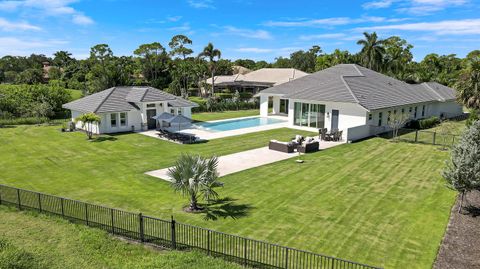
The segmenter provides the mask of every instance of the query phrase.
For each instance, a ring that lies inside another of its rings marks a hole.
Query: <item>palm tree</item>
[[[198,206],[199,195],[206,201],[210,201],[215,199],[218,197],[218,193],[214,189],[217,187],[223,186],[223,183],[217,181],[218,177],[217,166],[218,168],[218,158],[215,156],[209,159],[204,158],[199,155],[182,154],[176,162],[174,166],[168,170],[168,175],[171,179],[171,185],[175,191],[181,192],[185,196],[189,196],[190,204],[187,210],[190,212],[200,211],[202,208]]]
[[[380,71],[383,60],[383,55],[385,54],[385,50],[384,45],[386,41],[378,38],[376,31],[371,34],[364,32],[365,39],[358,40],[357,43],[358,45],[362,45],[363,47],[360,53],[362,57],[362,61],[365,66],[373,70]]]
[[[468,108],[476,110],[480,110],[480,58],[476,58],[469,60],[468,65],[466,69],[462,71],[455,86],[457,93],[458,99],[465,104]]]
[[[215,66],[216,62],[215,59],[219,60],[221,57],[221,51],[215,48],[214,47],[212,43],[208,43],[208,44],[199,55],[199,57],[204,58],[208,58],[210,63],[210,68],[212,80],[212,85],[211,94],[213,97],[214,91],[214,85],[215,81],[214,77],[215,73]]]

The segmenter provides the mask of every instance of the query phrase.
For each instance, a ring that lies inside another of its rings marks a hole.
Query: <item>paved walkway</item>
[[[285,153],[268,149],[268,147],[264,147],[255,149],[232,154],[219,157],[218,170],[220,176],[224,176],[230,174],[257,167],[298,156],[298,152],[290,153]],[[170,179],[167,174],[169,168],[166,168],[144,173],[146,174],[155,177],[170,181]],[[342,144],[342,142],[328,142],[322,141],[320,144],[320,149],[324,149],[336,146]]]

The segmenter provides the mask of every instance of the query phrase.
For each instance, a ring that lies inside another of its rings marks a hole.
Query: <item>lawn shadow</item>
[[[480,216],[480,207],[478,207],[471,205],[467,205],[469,206],[464,207],[465,213],[467,215],[469,215],[475,218],[476,217]]]
[[[217,220],[220,218],[224,219],[229,218],[236,219],[248,216],[250,210],[254,209],[251,205],[247,204],[239,204],[235,203],[236,200],[229,197],[225,197],[209,203],[210,204],[201,205],[205,208],[204,215],[206,220]]]
[[[18,126],[12,125],[0,125],[0,129],[5,128],[5,129],[10,128],[15,128]]]
[[[100,136],[102,137],[98,137],[92,140],[91,142],[99,142],[110,141],[114,141],[119,140],[115,137],[111,136]]]

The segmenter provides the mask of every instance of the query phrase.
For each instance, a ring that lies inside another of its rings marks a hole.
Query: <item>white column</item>
[[[268,115],[268,95],[266,95],[262,94],[261,96],[260,94],[260,116],[263,117],[267,117]]]
[[[289,99],[288,105],[289,103],[288,110],[288,119],[289,125],[293,126],[294,124],[294,105],[295,101],[291,99]]]
[[[278,96],[274,96],[272,97],[273,101],[273,114],[277,114],[280,113],[280,97]]]

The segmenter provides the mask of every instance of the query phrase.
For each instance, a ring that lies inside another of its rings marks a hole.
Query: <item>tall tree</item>
[[[457,93],[458,99],[466,106],[471,109],[480,110],[480,57],[473,57],[468,60],[467,66],[461,73],[455,86]]]
[[[211,96],[215,95],[214,94],[215,77],[216,65],[217,61],[220,60],[221,56],[221,51],[215,48],[214,47],[212,43],[208,43],[208,44],[199,55],[199,57],[208,59],[210,64],[210,69],[212,80],[211,92]]]
[[[171,48],[171,52],[170,52],[172,56],[181,56],[185,61],[185,58],[189,55],[193,53],[193,50],[185,46],[190,44],[191,46],[192,42],[187,36],[183,35],[175,35],[171,40],[169,43],[169,47]]]
[[[461,194],[461,203],[459,209],[459,213],[462,208],[463,201],[465,194],[473,190],[480,190],[480,121],[476,121],[472,126],[470,126],[464,134],[459,142],[452,147],[451,158],[447,163],[447,165],[443,172],[443,176],[446,180],[449,187],[457,191]]]
[[[62,68],[66,68],[73,60],[72,55],[70,52],[66,51],[58,51],[54,53],[54,55],[53,64],[57,67]]]
[[[362,63],[367,67],[372,70],[381,71],[382,67],[383,59],[384,53],[385,55],[385,50],[384,46],[386,41],[378,38],[376,32],[371,33],[364,32],[365,39],[357,40],[357,44],[363,46],[360,53],[362,58]]]
[[[169,78],[168,67],[170,60],[166,51],[164,47],[158,42],[152,42],[154,43],[140,45],[134,52],[134,54],[140,57],[143,73],[144,77],[150,82],[152,86],[162,89],[168,85],[167,83]]]
[[[384,60],[385,66],[384,70],[388,75],[393,76],[399,79],[405,77],[405,73],[407,70],[407,66],[411,63],[413,59],[413,55],[410,50],[414,47],[406,41],[397,36],[393,36],[386,39],[384,44],[385,50]]]
[[[181,95],[185,97],[187,96],[189,71],[190,64],[186,61],[188,61],[187,56],[193,53],[193,50],[185,46],[187,45],[191,45],[192,41],[187,37],[183,35],[175,35],[168,44],[171,49],[170,54],[175,57],[180,55],[181,59],[177,59],[173,62],[174,66],[173,70],[171,72],[173,80],[171,84],[175,85],[180,84],[181,86]]]
[[[305,72],[314,72],[315,70],[316,59],[319,53],[321,53],[321,48],[318,46],[313,46],[312,48],[307,51],[300,50],[293,53],[290,56],[291,67],[301,70]]]

